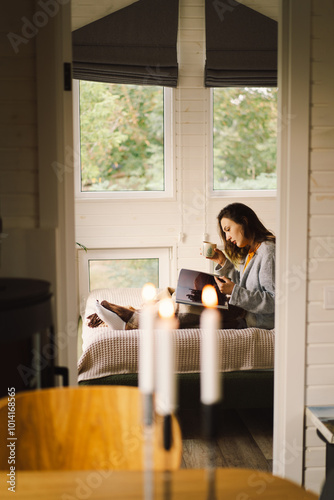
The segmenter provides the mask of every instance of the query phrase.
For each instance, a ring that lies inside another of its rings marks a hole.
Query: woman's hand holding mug
[[[201,252],[203,256],[207,258],[220,265],[224,264],[226,260],[226,258],[223,252],[216,247],[216,244],[210,242],[204,241],[203,242],[202,248]]]

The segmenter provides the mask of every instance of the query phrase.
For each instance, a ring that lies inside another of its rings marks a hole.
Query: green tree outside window
[[[81,191],[164,191],[164,117],[163,88],[156,86],[143,86],[80,81],[80,121]]]
[[[229,190],[276,189],[276,161],[277,139],[277,88],[215,88],[213,104],[213,190]]]

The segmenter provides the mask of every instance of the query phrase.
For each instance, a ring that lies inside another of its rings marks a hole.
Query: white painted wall
[[[334,403],[334,309],[325,311],[323,295],[325,286],[334,286],[334,41],[333,37],[334,5],[330,0],[312,0],[311,46],[311,96],[310,161],[309,182],[310,186],[309,205],[309,237],[307,323],[306,390],[306,405],[328,405]],[[318,492],[325,477],[325,444],[317,437],[315,429],[307,419],[305,438],[305,486]]]
[[[71,92],[65,93],[63,87],[63,61],[71,61],[71,25],[70,4],[63,5],[53,4],[55,11],[47,14],[36,0],[20,0],[6,5],[1,14],[0,27],[0,83],[1,87],[0,140],[0,212],[3,222],[3,233],[0,239],[0,276],[44,279],[50,282],[54,298],[54,322],[59,363],[70,368],[70,381],[76,383],[76,328],[77,324],[74,225],[74,204],[73,167],[62,181],[57,177],[52,163],[66,164],[66,148],[73,149],[72,134]]]
[[[8,4],[1,16],[0,25],[0,101],[1,105],[0,122],[0,214],[3,224],[3,232],[0,236],[0,276],[33,277],[54,281],[54,271],[49,261],[55,257],[54,245],[55,241],[54,230],[49,228],[41,231],[39,225],[40,214],[39,199],[38,136],[36,76],[36,37],[28,27],[28,20],[32,21],[36,11],[34,1],[20,1]],[[40,247],[45,252],[39,252]]]
[[[15,15],[19,8],[25,18],[31,18],[33,13],[33,2],[21,0],[17,3],[9,3],[6,7],[6,15],[1,14],[0,27],[0,63],[1,67],[0,76],[0,101],[1,105],[0,122],[0,149],[1,153],[0,172],[0,191],[1,199],[0,212],[5,228],[36,228],[38,224],[38,180],[37,157],[37,124],[36,101],[35,72],[35,41],[17,46],[17,55],[8,37],[8,33],[21,33],[22,20]],[[0,241],[3,245],[8,237],[3,234]]]

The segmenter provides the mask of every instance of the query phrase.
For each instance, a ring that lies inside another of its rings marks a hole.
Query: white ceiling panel
[[[72,31],[79,28],[127,6],[139,0],[72,0]],[[278,22],[279,14],[279,4],[280,0],[238,0],[239,2],[252,9]]]
[[[139,0],[72,0],[72,31],[77,29],[112,13],[138,1]]]
[[[238,0],[238,2],[243,4],[248,7],[278,22],[279,16],[279,4],[280,0]]]

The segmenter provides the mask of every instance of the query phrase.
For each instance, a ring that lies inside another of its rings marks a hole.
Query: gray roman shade
[[[206,14],[206,52],[205,87],[272,86],[277,86],[277,22],[235,1],[206,0],[205,8]]]
[[[133,4],[74,31],[72,35],[73,53],[73,77],[78,79],[105,82],[176,87],[178,74],[177,55],[178,0],[140,0]]]

